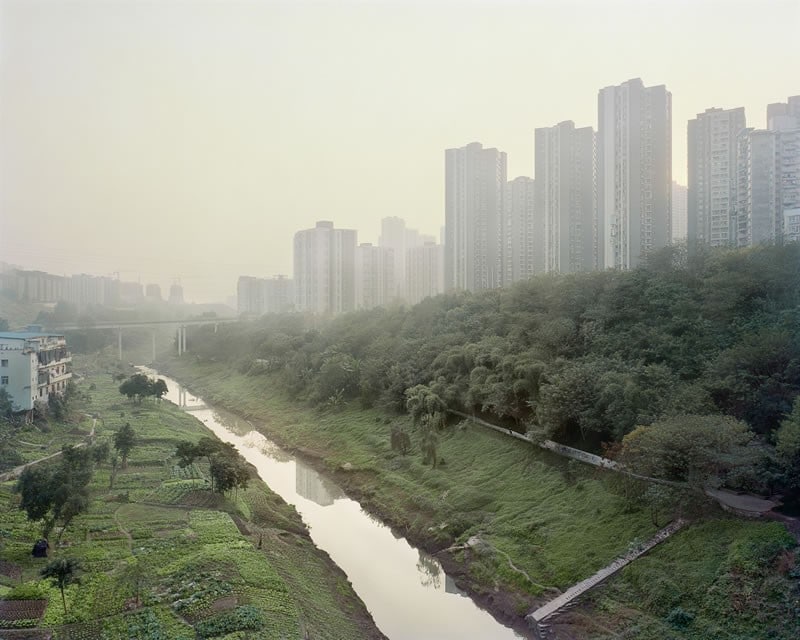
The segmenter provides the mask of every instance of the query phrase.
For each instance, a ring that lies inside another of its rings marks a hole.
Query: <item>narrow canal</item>
[[[273,491],[295,507],[307,525],[315,545],[329,554],[333,560],[347,575],[355,590],[367,606],[380,630],[391,640],[508,640],[524,637],[499,623],[460,591],[435,558],[411,546],[405,538],[396,536],[389,528],[364,511],[359,503],[349,498],[332,482],[278,447],[245,421],[227,412],[210,407],[201,399],[184,390],[178,382],[149,368],[141,367],[143,372],[164,379],[169,389],[167,399],[196,416],[219,438],[236,446],[245,459],[256,467],[260,476]]]

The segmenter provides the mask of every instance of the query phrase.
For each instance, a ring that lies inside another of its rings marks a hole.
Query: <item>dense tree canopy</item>
[[[203,436],[196,444],[191,442],[181,441],[177,443],[175,454],[178,459],[178,464],[183,467],[190,465],[198,458],[205,458],[209,465],[209,471],[212,482],[211,489],[220,493],[225,493],[233,489],[246,488],[250,478],[250,470],[247,464],[232,444],[223,442],[217,439]]]
[[[95,454],[93,448],[65,446],[57,463],[26,468],[20,476],[15,488],[20,495],[19,508],[25,511],[29,520],[42,522],[43,537],[47,537],[57,523],[61,523],[62,533],[76,516],[88,509],[90,498],[88,487],[93,475]]]
[[[153,380],[146,375],[138,373],[132,376],[123,382],[119,388],[119,392],[135,402],[140,402],[143,398],[151,396],[159,399],[169,391],[166,384],[163,379]]]
[[[627,272],[609,271],[533,278],[504,289],[479,293],[457,292],[428,299],[415,306],[355,312],[329,320],[293,315],[266,316],[254,323],[196,329],[202,339],[195,340],[194,357],[236,367],[242,373],[271,376],[269,384],[282,384],[294,397],[321,405],[354,400],[396,411],[416,411],[416,403],[407,404],[409,390],[424,387],[451,409],[480,414],[520,431],[534,430],[559,441],[598,450],[603,442],[619,442],[634,429],[685,414],[730,416],[770,443],[800,391],[800,244],[739,250],[668,248],[649,256],[641,267]]]

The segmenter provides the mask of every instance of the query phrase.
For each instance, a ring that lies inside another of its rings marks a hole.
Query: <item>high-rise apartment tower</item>
[[[742,107],[731,109],[710,108],[687,123],[688,154],[687,237],[690,244],[701,243],[713,246],[737,246],[737,228],[736,213],[738,136],[746,127],[745,111]]]
[[[600,90],[598,100],[597,158],[598,162],[598,261],[600,268],[630,268],[636,266],[644,253],[666,246],[671,241],[671,94],[663,85],[646,88],[639,78]]]
[[[497,287],[503,284],[503,246],[504,234],[503,215],[504,209],[503,200],[507,171],[506,154],[493,148],[484,149],[480,143],[471,143],[464,147],[445,150],[445,288],[474,291]]]
[[[545,268],[548,272],[568,273],[596,269],[596,223],[597,207],[595,133],[591,127],[575,128],[573,121],[564,121],[555,126],[535,129],[535,161],[536,187],[540,192],[538,200],[543,204]]]

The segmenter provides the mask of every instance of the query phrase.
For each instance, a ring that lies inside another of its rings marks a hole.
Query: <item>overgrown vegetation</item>
[[[194,329],[192,355],[201,362],[224,363],[252,376],[279,372],[282,386],[293,397],[316,406],[338,406],[350,400],[400,413],[406,408],[408,390],[422,386],[447,408],[486,415],[517,430],[599,451],[602,443],[618,443],[635,428],[682,416],[725,416],[741,421],[766,444],[773,444],[781,421],[787,419],[800,388],[800,246],[793,244],[740,250],[701,250],[689,255],[683,247],[670,247],[650,256],[644,266],[629,272],[610,271],[534,278],[507,289],[440,296],[410,308],[376,309],[338,317],[319,328],[305,328],[301,316],[269,316],[256,323]],[[768,456],[756,478],[769,479],[758,488],[796,493],[787,456]]]
[[[31,547],[40,535],[43,519],[28,520],[12,481],[0,483],[0,520],[3,524],[0,552],[0,629],[37,627],[52,630],[58,640],[76,638],[143,639],[164,638],[188,640],[195,637],[302,638],[305,629],[314,636],[357,639],[382,637],[339,570],[314,548],[298,515],[255,478],[226,495],[211,489],[211,469],[207,459],[198,459],[181,468],[174,454],[178,443],[200,444],[210,434],[198,420],[168,403],[146,402],[132,405],[120,397],[114,377],[119,371],[111,360],[76,357],[75,368],[83,376],[76,409],[98,416],[94,446],[68,449],[64,457],[32,467],[49,478],[60,476],[71,461],[72,473],[79,475],[92,468],[83,496],[86,508],[74,515],[60,542],[51,540],[50,558],[31,558]],[[128,450],[127,468],[105,463],[112,441],[128,426],[136,432],[136,446]],[[50,422],[51,434],[72,431],[73,425]],[[80,586],[71,580],[80,564]],[[72,434],[73,446],[86,434]],[[39,573],[46,568],[52,584]],[[44,520],[53,519],[52,506]]]
[[[270,316],[250,324],[193,329],[192,351],[168,367],[205,397],[261,421],[276,440],[321,459],[361,501],[419,543],[435,549],[481,536],[484,552],[456,552],[453,558],[473,592],[512,594],[503,610],[524,613],[536,596],[589,575],[679,513],[706,524],[692,526],[596,594],[593,613],[579,621],[590,638],[602,637],[610,627],[626,638],[796,637],[800,632],[793,541],[780,524],[745,523],[723,517],[693,489],[714,486],[783,493],[789,503],[798,495],[800,360],[800,246],[794,245],[735,251],[701,251],[691,256],[678,246],[654,254],[639,270],[540,277],[505,290],[440,296],[411,308],[379,309],[347,315],[307,328],[301,316]],[[481,415],[514,430],[618,456],[634,469],[687,485],[690,491],[647,484],[564,463],[537,449],[446,419],[448,409]],[[747,572],[732,558],[759,547],[760,570]],[[675,580],[676,597],[664,598],[659,591],[673,573],[687,578]]]

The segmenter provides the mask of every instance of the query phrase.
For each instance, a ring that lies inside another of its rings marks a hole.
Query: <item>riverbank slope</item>
[[[252,473],[247,489],[223,496],[208,490],[208,466],[201,461],[182,469],[174,460],[175,443],[213,436],[198,419],[167,402],[145,400],[135,405],[120,395],[111,375],[119,371],[103,358],[75,357],[75,371],[81,375],[80,391],[87,394],[83,409],[100,417],[95,441],[108,441],[118,428],[128,421],[139,437],[125,469],[100,463],[93,476],[89,511],[75,519],[63,535],[63,544],[51,550],[51,558],[76,558],[83,566],[81,586],[67,587],[65,614],[58,591],[38,579],[38,573],[47,560],[30,558],[31,546],[38,536],[37,523],[29,523],[17,508],[12,482],[0,484],[0,505],[3,515],[3,545],[0,551],[0,602],[28,603],[44,599],[49,602],[37,618],[0,619],[0,628],[38,627],[42,638],[54,633],[56,638],[156,638],[237,637],[260,638],[384,639],[344,574],[326,555],[314,546],[299,515]],[[7,605],[9,613],[21,605]]]
[[[614,474],[569,463],[549,453],[468,425],[451,426],[439,434],[438,452],[443,462],[435,469],[422,463],[417,442],[406,457],[391,450],[390,437],[392,426],[413,431],[407,418],[349,406],[321,411],[291,401],[282,391],[279,377],[244,375],[216,363],[200,363],[187,358],[163,363],[169,373],[212,402],[246,416],[265,434],[329,473],[365,507],[421,547],[436,554],[451,575],[499,619],[516,625],[531,606],[546,600],[601,567],[656,530],[650,511],[620,495]],[[662,638],[667,633],[680,638],[733,637],[746,630],[759,633],[769,628],[776,638],[792,638],[800,628],[793,606],[798,577],[780,563],[794,563],[792,554],[781,550],[791,545],[780,525],[731,519],[712,510],[711,514],[633,565],[560,620],[554,628],[563,638],[600,638],[635,629],[637,638]],[[443,551],[477,535],[487,544],[479,550]],[[672,623],[683,615],[692,622],[680,630]]]

